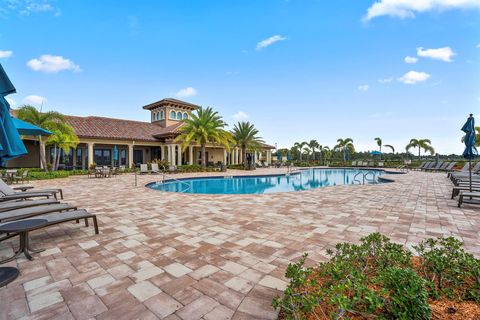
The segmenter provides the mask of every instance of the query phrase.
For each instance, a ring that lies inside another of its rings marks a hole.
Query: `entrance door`
[[[143,150],[133,150],[133,161],[135,165],[143,164]]]
[[[97,166],[111,166],[112,164],[111,149],[94,149],[94,162],[95,162]]]

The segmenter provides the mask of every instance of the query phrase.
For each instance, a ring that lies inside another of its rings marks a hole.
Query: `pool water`
[[[165,183],[160,182],[152,183],[146,186],[153,189],[166,192],[174,192],[204,194],[260,194],[284,192],[300,191],[330,186],[353,184],[372,184],[381,182],[378,177],[385,172],[381,170],[355,169],[307,169],[288,175],[250,176],[222,177],[191,178],[176,180],[166,180]]]

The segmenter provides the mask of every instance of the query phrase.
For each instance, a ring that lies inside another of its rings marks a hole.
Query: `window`
[[[160,113],[160,120],[162,120],[166,117],[165,116],[164,110],[161,110]]]
[[[176,116],[175,110],[174,112],[173,109],[170,113],[170,119],[175,120]]]
[[[156,112],[156,120],[158,121],[159,120],[159,116],[160,116],[159,112]]]
[[[121,149],[120,151],[120,155],[119,160],[120,158],[119,165],[127,165],[127,150],[125,149]]]
[[[188,119],[188,114],[185,112],[183,115],[183,119],[186,120],[184,119]]]
[[[177,120],[182,120],[182,113],[181,112],[177,112]]]
[[[108,166],[112,165],[111,149],[94,149],[94,161],[97,165],[98,166]]]

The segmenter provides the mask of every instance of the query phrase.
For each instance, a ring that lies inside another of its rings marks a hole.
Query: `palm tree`
[[[55,131],[61,126],[67,125],[65,118],[60,112],[50,111],[43,113],[34,107],[30,105],[23,105],[18,109],[17,113],[17,117],[22,120],[30,123],[41,128],[51,131]],[[40,145],[40,158],[42,166],[47,171],[47,165],[45,151],[45,143],[42,139],[42,136],[38,136],[38,140]]]
[[[386,144],[385,146],[384,144],[384,147],[389,148],[392,150],[392,153],[395,153],[395,148],[391,145]]]
[[[378,137],[374,139],[379,147],[379,151],[381,154],[382,150],[382,139]]]
[[[46,142],[47,145],[54,145],[54,152],[52,162],[52,170],[58,170],[61,154],[61,150],[63,150],[65,154],[69,153],[71,148],[76,148],[79,142],[79,140],[74,131],[72,127],[68,125],[59,126],[48,139]]]
[[[421,150],[422,148],[425,152],[429,152],[432,156],[435,152],[434,148],[431,145],[431,141],[428,139],[411,139],[409,143],[406,147],[406,150],[408,153],[411,148],[418,148],[418,155],[420,159],[421,154]]]
[[[201,147],[201,161],[204,168],[207,166],[206,151],[206,147],[207,143],[212,143],[222,145],[229,151],[230,149],[230,144],[234,141],[230,133],[224,129],[226,125],[221,116],[210,107],[206,108],[201,108],[200,106],[196,113],[192,114],[190,118],[183,120],[184,125],[179,128],[180,134],[174,141],[177,142],[182,142],[182,146],[184,150],[193,142],[198,143]]]
[[[247,151],[254,151],[260,149],[262,143],[264,143],[261,137],[257,137],[259,132],[254,125],[249,122],[239,122],[234,125],[233,132],[232,131],[233,139],[237,146],[241,148],[243,156],[243,161],[244,167],[246,170],[248,166],[247,159]]]
[[[308,145],[308,143],[306,142],[296,142],[294,143],[294,147],[297,151],[298,149],[299,155],[299,161],[302,161],[302,156],[303,150],[306,145]]]
[[[480,147],[480,126],[476,126],[475,128],[476,136],[476,147]],[[465,141],[465,136],[461,138],[462,143],[466,142]]]
[[[319,148],[320,146],[317,140],[310,140],[309,144],[308,142],[308,147],[311,149],[312,153],[312,160],[315,160],[315,149]]]
[[[328,146],[324,146],[326,147],[320,148],[322,149],[321,151],[321,155],[322,155],[324,160],[328,163],[328,162],[331,158],[332,154],[332,152]]]
[[[347,151],[352,154],[356,151],[355,150],[353,143],[353,139],[350,138],[342,139],[341,138],[337,140],[337,145],[335,145],[334,150],[337,150],[342,152],[343,154],[343,161],[345,162],[347,159]]]

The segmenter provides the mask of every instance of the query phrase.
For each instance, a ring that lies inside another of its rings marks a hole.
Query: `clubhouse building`
[[[72,116],[65,116],[67,121],[73,128],[80,141],[76,149],[71,149],[69,153],[62,153],[60,164],[67,169],[86,169],[94,163],[99,166],[125,166],[129,167],[154,160],[163,160],[175,165],[201,164],[201,149],[199,145],[192,144],[184,151],[180,143],[174,141],[179,134],[183,124],[182,120],[187,119],[199,106],[172,98],[167,98],[142,107],[151,112],[151,122],[146,122],[91,116],[84,117]],[[229,152],[222,146],[212,144],[207,146],[207,161],[209,165],[215,165],[219,163],[234,165],[243,163],[243,156],[240,148],[232,148]],[[24,137],[24,142],[29,155],[12,160],[7,163],[8,167],[40,167],[40,147],[36,137]],[[249,159],[257,164],[263,162],[270,164],[272,160],[272,146],[264,144],[261,150],[248,155]],[[47,163],[49,163],[54,151],[52,146],[46,146]],[[114,148],[118,149],[118,158],[114,160]]]

